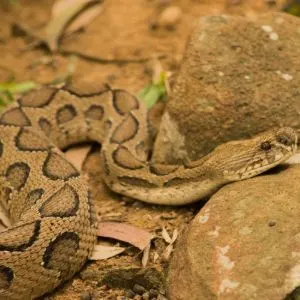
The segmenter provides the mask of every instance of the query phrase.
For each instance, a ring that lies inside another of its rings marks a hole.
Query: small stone
[[[149,295],[150,299],[156,298],[158,295],[158,291],[155,289],[150,289],[149,291]]]
[[[159,296],[158,294],[157,300],[169,300],[167,298],[160,294]]]
[[[135,294],[135,292],[130,289],[126,291],[126,296],[130,298],[134,298]]]
[[[146,290],[143,286],[136,284],[133,286],[133,291],[137,294],[141,295],[146,292]]]
[[[276,221],[274,220],[269,220],[268,224],[271,228],[272,227],[276,225]]]
[[[270,33],[273,31],[272,27],[268,25],[262,25],[261,27],[265,32]]]
[[[180,7],[176,6],[170,6],[163,10],[160,16],[159,17],[158,24],[163,27],[170,28],[174,28],[181,19],[182,17],[182,11]]]
[[[143,300],[149,300],[150,298],[149,293],[147,292],[143,294],[142,297]]]
[[[83,300],[91,300],[92,298],[90,292],[86,291],[85,290],[82,294],[81,292],[80,299]]]
[[[277,33],[275,32],[271,32],[269,36],[271,40],[278,40],[278,38],[279,38]]]
[[[291,75],[287,74],[282,74],[282,78],[286,80],[287,81],[289,81],[293,79],[293,77]]]

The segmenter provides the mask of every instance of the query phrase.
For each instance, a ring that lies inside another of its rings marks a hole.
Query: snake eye
[[[290,146],[292,143],[293,142],[289,139],[290,138],[284,135],[280,135],[276,137],[276,140],[280,143],[286,146]]]
[[[266,142],[261,143],[260,148],[265,151],[267,151],[271,150],[272,146],[270,142],[268,141],[264,141]]]

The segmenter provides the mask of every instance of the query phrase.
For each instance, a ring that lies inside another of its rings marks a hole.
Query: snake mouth
[[[285,161],[297,152],[297,143],[294,144],[290,146],[282,148],[284,149],[280,153],[276,154],[274,158],[271,160],[264,159],[262,163],[258,163],[256,164],[254,163],[250,166],[243,172],[239,172],[239,180],[241,180],[255,176],[264,172],[276,166]]]

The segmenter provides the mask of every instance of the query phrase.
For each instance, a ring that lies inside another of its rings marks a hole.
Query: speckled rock
[[[153,159],[159,162],[172,163],[184,160],[188,157],[194,160],[208,153],[219,144],[229,140],[245,138],[275,126],[290,126],[300,129],[300,58],[300,18],[281,13],[270,13],[258,17],[254,20],[232,16],[216,16],[201,18],[190,37],[187,47],[166,111],[162,120],[160,131],[156,141]]]
[[[215,300],[274,300],[293,299],[300,287],[300,224],[299,220],[300,208],[300,191],[299,187],[300,175],[300,164],[288,166],[278,166],[272,173],[236,183],[226,186],[214,195],[201,210],[179,242],[171,262],[168,279],[168,287],[169,299],[176,300]]]

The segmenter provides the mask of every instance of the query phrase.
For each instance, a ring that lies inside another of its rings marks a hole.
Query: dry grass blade
[[[151,245],[150,242],[146,247],[143,252],[142,262],[142,266],[145,267],[146,267],[149,260],[150,253],[150,249]]]
[[[79,145],[71,148],[66,151],[65,154],[69,161],[81,172],[82,166],[91,148],[91,145]]]
[[[99,0],[72,0],[72,6],[69,2],[68,8],[60,9],[58,14],[58,10],[56,7],[57,14],[53,17],[45,28],[45,41],[48,45],[49,49],[52,51],[56,51],[58,47],[58,41],[68,24],[82,11],[88,6],[99,3]]]
[[[106,237],[115,239],[129,243],[143,251],[150,243],[150,242],[154,237],[153,235],[145,230],[136,227],[128,224],[116,222],[100,222],[98,225],[97,235],[101,237]]]
[[[122,247],[110,246],[101,245],[97,244],[99,245],[95,245],[94,249],[90,257],[88,258],[91,260],[102,260],[110,258],[115,256],[123,252],[127,248]]]

